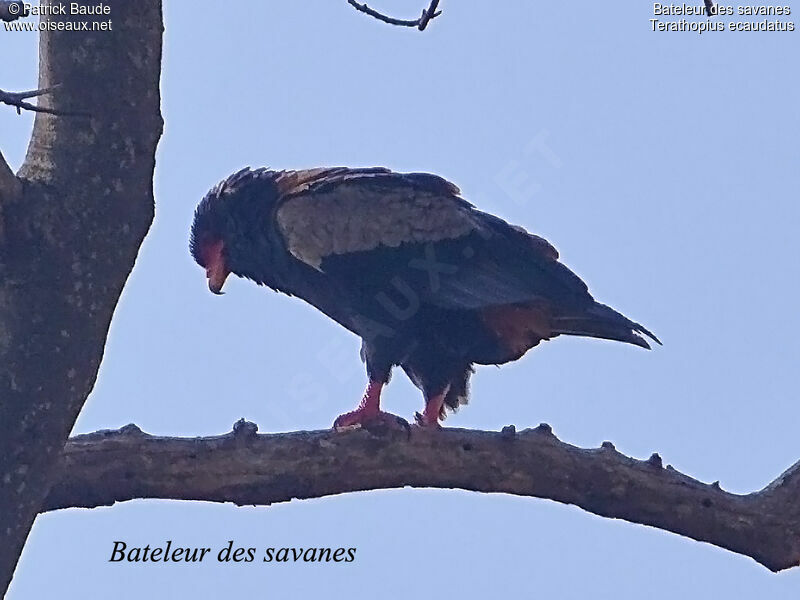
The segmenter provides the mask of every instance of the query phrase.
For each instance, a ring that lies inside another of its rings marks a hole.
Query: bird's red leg
[[[431,396],[426,399],[426,404],[423,413],[416,412],[415,416],[416,422],[420,427],[437,428],[441,428],[439,421],[441,417],[444,400],[448,389],[445,389],[442,393]]]
[[[357,409],[353,411],[340,415],[335,421],[333,425],[335,429],[348,427],[358,425],[383,424],[393,428],[407,429],[408,425],[402,418],[380,410],[380,395],[384,384],[378,381],[371,380]]]

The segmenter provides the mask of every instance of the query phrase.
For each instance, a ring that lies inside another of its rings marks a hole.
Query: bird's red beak
[[[205,256],[206,270],[206,274],[208,281],[209,290],[213,293],[219,295],[224,294],[221,290],[230,271],[225,263],[224,257],[222,252],[223,248],[223,242],[219,241],[209,246]]]

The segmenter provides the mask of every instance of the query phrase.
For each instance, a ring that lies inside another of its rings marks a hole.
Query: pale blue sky
[[[549,422],[560,439],[586,447],[610,440],[624,453],[643,459],[655,451],[681,471],[739,493],[759,489],[800,457],[798,438],[798,267],[800,91],[797,33],[653,33],[649,3],[489,3],[441,2],[445,13],[425,33],[389,27],[355,12],[343,1],[219,3],[167,2],[163,84],[164,137],[159,148],[156,178],[156,220],[117,311],[97,386],[77,423],[76,433],[136,423],[148,432],[167,435],[216,435],[244,415],[267,431],[323,428],[357,403],[365,381],[356,339],[307,305],[233,279],[224,298],[212,296],[186,248],[193,207],[212,184],[241,166],[381,165],[448,176],[478,206],[547,237],[598,298],[652,329],[666,344],[652,352],[611,342],[559,338],[503,369],[481,368],[474,380],[472,403],[445,424],[484,430]],[[103,509],[58,511],[38,518],[9,596],[13,600],[98,596],[211,598],[255,591],[269,597],[329,595],[355,598],[456,595],[468,599],[503,593],[564,598],[797,598],[800,570],[774,575],[750,559],[654,529],[599,518],[553,502],[455,491],[401,490],[354,494],[261,508],[141,500]],[[116,538],[135,545],[164,543],[221,546],[231,539],[245,546],[356,546],[356,562],[344,565],[119,565],[106,562]],[[1,32],[0,87],[25,90],[35,86],[36,37]],[[21,162],[33,119],[0,109],[1,150],[15,166]],[[422,405],[418,392],[398,373],[386,394],[386,408],[408,417]],[[420,2],[387,0],[376,5],[398,15],[417,15]]]

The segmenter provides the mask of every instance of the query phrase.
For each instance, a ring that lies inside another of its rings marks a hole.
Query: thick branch
[[[421,31],[425,30],[430,21],[442,13],[436,9],[438,8],[439,0],[432,0],[428,9],[423,9],[420,18],[412,20],[397,19],[383,14],[371,8],[365,3],[361,4],[353,0],[347,2],[357,10],[386,23],[398,26],[415,27]]]
[[[414,430],[410,437],[398,432],[324,431],[258,435],[254,424],[239,421],[230,435],[201,438],[150,437],[132,424],[118,431],[105,431],[72,438],[66,447],[63,461],[43,510],[69,507],[94,507],[137,498],[183,499],[261,505],[363,490],[409,487],[457,488],[483,492],[498,492],[549,499],[578,506],[598,515],[649,525],[722,547],[751,557],[775,572],[799,564],[800,560],[800,462],[763,490],[749,495],[734,495],[663,466],[657,454],[644,462],[623,456],[607,441],[600,449],[581,449],[559,441],[546,425],[516,433],[511,425],[499,433],[453,429],[431,432]]]

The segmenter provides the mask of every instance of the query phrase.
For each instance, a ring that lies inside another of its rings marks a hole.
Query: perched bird
[[[334,427],[380,422],[397,425],[398,418],[380,410],[380,394],[394,366],[400,366],[424,395],[425,407],[415,418],[420,426],[438,427],[446,408],[454,409],[468,401],[468,383],[475,364],[501,364],[517,360],[538,343],[562,334],[615,340],[649,348],[644,335],[661,344],[648,329],[593,299],[583,281],[558,260],[558,252],[548,241],[476,208],[461,197],[458,187],[440,177],[422,173],[399,174],[384,168],[337,168],[290,171],[244,168],[209,190],[196,209],[189,246],[196,262],[205,269],[210,290],[218,295],[230,273],[304,300],[362,338],[362,355],[370,382],[358,408],[335,419]]]

